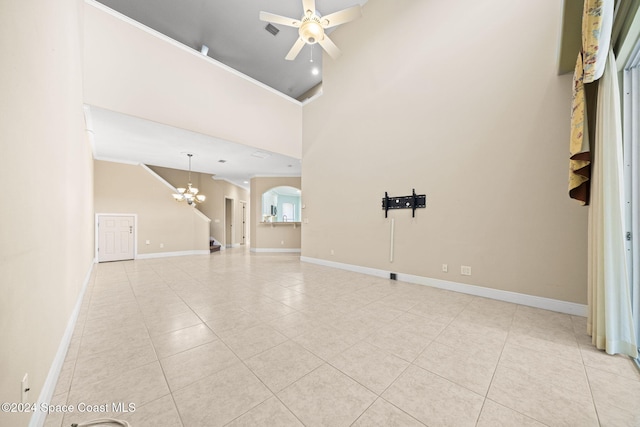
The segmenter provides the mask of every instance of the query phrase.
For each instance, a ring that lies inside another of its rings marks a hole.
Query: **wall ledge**
[[[582,304],[502,290],[489,288],[473,285],[401,273],[396,273],[398,281],[416,284],[463,293],[542,309],[573,315],[587,317],[587,306]],[[384,270],[342,263],[316,258],[301,256],[301,261],[319,265],[361,273],[378,277],[389,279],[391,271]]]

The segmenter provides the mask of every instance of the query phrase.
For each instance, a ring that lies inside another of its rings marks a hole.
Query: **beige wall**
[[[211,219],[209,234],[224,245],[236,246],[242,244],[242,202],[246,203],[247,207],[246,218],[246,228],[245,241],[249,242],[249,191],[223,180],[215,180],[207,174],[191,172],[193,186],[198,188],[200,193],[206,196],[205,202],[197,205],[198,209]],[[188,181],[188,171],[179,170],[154,166],[148,166],[168,182],[175,187],[184,187]],[[225,229],[229,223],[225,214],[225,202],[227,198],[233,200],[233,204],[232,237],[231,241],[227,243]]]
[[[30,378],[29,400],[34,403],[41,393],[83,284],[91,269],[93,260],[92,169],[91,150],[86,138],[82,106],[82,14],[82,3],[76,0],[49,2],[22,0],[0,2],[0,52],[3,59],[0,82],[0,177],[8,192],[0,207],[0,336],[0,402],[20,402],[20,382],[26,372]],[[30,414],[11,414],[0,411],[0,425],[15,426],[27,424]]]
[[[239,74],[194,50],[156,35],[107,12],[99,4],[91,2],[85,5],[85,102],[92,105],[239,143],[299,158],[301,154],[302,109],[300,103]]]
[[[142,166],[103,161],[95,161],[94,171],[95,189],[95,213],[137,214],[137,254],[153,254],[167,252],[186,252],[202,250],[208,250],[209,221],[189,205],[176,203],[172,196],[173,191],[164,183]],[[150,244],[145,244],[148,239]]]
[[[251,204],[253,207],[250,218],[251,240],[251,251],[272,250],[299,250],[301,247],[301,226],[292,223],[280,224],[268,224],[262,223],[262,194],[270,189],[280,186],[289,186],[300,189],[301,187],[301,177],[256,177],[251,179]],[[304,216],[304,209],[301,214]]]
[[[567,198],[567,151],[572,76],[557,77],[557,51],[563,2],[513,2],[508,0],[432,2],[370,0],[364,7],[364,17],[341,28],[331,36],[344,53],[338,61],[324,60],[324,95],[304,107],[303,140],[303,217],[310,221],[302,229],[303,256],[586,304],[586,254],[587,210]],[[391,212],[386,220],[380,204],[386,190],[393,196],[410,195],[412,189],[427,196],[427,208],[418,210],[414,219],[409,210]],[[395,261],[390,263],[390,218],[395,218]],[[472,266],[472,276],[460,276],[460,265]],[[450,272],[441,272],[446,262]]]

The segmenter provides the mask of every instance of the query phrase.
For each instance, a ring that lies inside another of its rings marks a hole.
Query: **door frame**
[[[224,209],[225,239],[224,244],[225,248],[232,248],[235,229],[233,229],[234,224],[235,208],[235,199],[227,196],[225,196],[224,199],[225,200]],[[230,212],[226,211],[228,206],[230,207]],[[230,237],[230,241],[226,241],[228,236]]]
[[[247,203],[246,201],[240,200],[239,202],[241,206],[242,210],[242,226],[241,235],[242,233],[241,240],[242,238],[240,245],[246,245],[248,240],[247,237],[247,217],[248,219]]]
[[[94,262],[96,265],[99,261],[98,247],[99,245],[99,229],[98,225],[100,216],[125,216],[134,218],[133,235],[133,259],[135,260],[137,257],[137,225],[138,219],[137,214],[133,213],[95,213],[94,234]]]

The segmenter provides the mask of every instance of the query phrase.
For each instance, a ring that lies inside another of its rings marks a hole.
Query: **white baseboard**
[[[67,353],[74,331],[85,293],[88,286],[93,268],[97,260],[94,258],[88,272],[85,277],[75,305],[62,338],[55,356],[48,373],[37,401],[38,405],[45,404],[49,405],[53,396],[57,382],[65,360]],[[47,412],[37,410],[33,414],[29,423],[29,427],[40,427],[44,425],[47,416]]]
[[[250,248],[250,252],[261,253],[301,253],[301,249],[299,248]]]
[[[162,252],[158,253],[138,254],[136,255],[136,259],[151,259],[169,257],[183,256],[196,255],[210,255],[210,250],[208,249],[206,250],[179,251],[173,252]]]
[[[473,285],[401,273],[396,273],[397,280],[410,283],[423,285],[458,292],[517,304],[559,312],[573,315],[587,317],[587,306],[582,304],[502,290],[489,288]],[[354,265],[325,260],[316,258],[301,256],[301,261],[360,273],[388,279],[391,272],[389,271]]]

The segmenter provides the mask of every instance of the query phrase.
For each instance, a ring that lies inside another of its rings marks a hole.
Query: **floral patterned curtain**
[[[585,96],[583,77],[583,61],[582,52],[578,56],[574,74],[571,122],[570,151],[570,158],[569,191],[570,197],[577,200],[583,205],[588,204],[591,157],[587,123]]]
[[[583,9],[582,28],[582,50],[578,56],[574,76],[571,122],[570,153],[569,192],[570,197],[577,200],[584,205],[588,204],[591,168],[591,155],[588,134],[584,84],[590,83],[599,79],[603,74],[609,48],[613,21],[614,0],[585,0]]]

